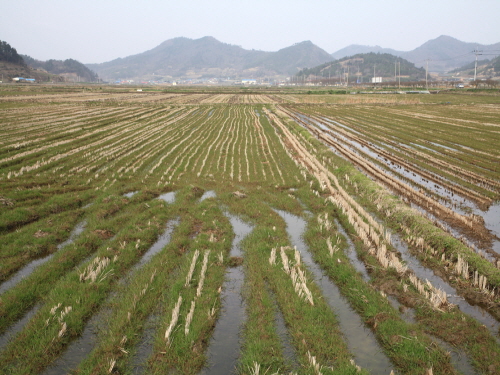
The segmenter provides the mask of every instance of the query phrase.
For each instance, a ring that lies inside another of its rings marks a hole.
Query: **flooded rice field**
[[[495,96],[437,94],[404,101],[382,95],[329,95],[310,87],[313,96],[296,87],[249,90],[233,87],[147,89],[142,92],[115,86],[19,85],[1,91],[0,198],[0,270],[7,279],[0,286],[0,374],[68,374],[355,374],[494,374],[500,369],[500,273],[497,262],[500,256],[499,108]]]
[[[206,367],[199,373],[204,375],[219,374],[231,374],[236,373],[236,368],[240,354],[241,346],[241,331],[244,324],[246,315],[245,312],[246,306],[242,294],[242,287],[244,280],[243,267],[239,265],[228,270],[221,294],[222,304],[221,312],[208,347],[207,354],[208,362]],[[229,256],[241,258],[244,255],[240,246],[240,242],[252,231],[252,227],[237,217],[226,213],[231,223],[235,235]]]
[[[287,225],[287,230],[292,244],[299,251],[304,262],[308,268],[314,275],[314,280],[320,288],[326,300],[338,318],[340,326],[349,347],[355,355],[355,363],[366,369],[372,374],[389,374],[393,366],[390,361],[383,352],[370,329],[364,326],[363,322],[357,313],[350,307],[348,303],[341,294],[338,288],[323,272],[319,266],[315,263],[302,238],[306,225],[305,220],[297,216],[278,210],[277,212],[285,221]]]

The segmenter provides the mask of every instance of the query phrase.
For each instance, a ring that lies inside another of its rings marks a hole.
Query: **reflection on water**
[[[37,304],[12,326],[5,333],[0,336],[0,351],[21,331],[28,322],[36,313],[40,309],[41,305]]]
[[[222,308],[221,313],[215,327],[207,352],[208,365],[199,373],[203,375],[228,374],[235,373],[237,363],[241,349],[240,336],[240,330],[245,319],[245,303],[241,295],[241,289],[244,280],[244,276],[242,267],[241,265],[230,269],[226,274],[226,278],[221,295],[222,303]],[[239,245],[242,239],[250,233],[253,228],[235,216],[225,213],[229,219],[235,233],[235,237],[233,241],[230,256],[235,257],[242,257],[242,251]]]
[[[363,262],[362,262],[357,258],[357,254],[356,252],[354,243],[352,242],[350,238],[344,230],[341,224],[335,219],[336,226],[339,233],[343,235],[347,242],[348,246],[347,251],[347,255],[351,263],[354,267],[362,276],[364,281],[368,282],[370,279],[370,277]]]
[[[391,236],[393,245],[401,254],[402,258],[415,274],[422,280],[429,280],[432,284],[434,286],[443,290],[447,293],[448,301],[451,303],[458,305],[461,311],[475,318],[477,321],[486,326],[493,336],[497,337],[498,342],[498,331],[500,327],[500,323],[487,312],[478,306],[471,305],[462,297],[458,295],[456,290],[448,283],[430,269],[424,266],[414,257],[410,253],[407,245],[398,235],[393,233]]]
[[[321,289],[325,299],[335,313],[338,318],[341,331],[344,335],[350,350],[354,355],[356,364],[366,369],[372,374],[389,374],[393,367],[389,360],[382,351],[372,332],[365,327],[360,317],[349,305],[342,295],[337,287],[313,260],[301,236],[304,231],[307,223],[301,218],[283,211],[275,210],[285,221],[287,225],[287,231],[293,245],[300,251],[303,261],[314,275],[315,281]]]
[[[211,190],[207,191],[206,190],[200,199],[200,202],[206,199],[211,198],[215,198],[216,196],[216,195],[215,191]]]
[[[0,285],[0,294],[1,294],[10,289],[19,283],[23,279],[27,277],[39,266],[45,263],[51,259],[55,254],[55,252],[42,258],[34,260],[25,266],[14,275],[6,281]],[[57,250],[59,250],[70,244],[75,240],[77,236],[81,234],[85,228],[86,222],[82,221],[81,223],[77,224],[73,230],[70,234],[69,238],[57,246]]]
[[[153,349],[154,336],[158,327],[161,323],[161,319],[160,315],[156,314],[151,314],[146,320],[141,338],[139,342],[136,346],[136,353],[132,356],[131,361],[131,373],[134,375],[138,375],[146,373],[147,367],[147,359],[152,355]]]
[[[166,228],[162,235],[158,239],[148,250],[134,266],[132,270],[136,270],[136,269],[141,267],[145,264],[150,261],[152,257],[165,247],[170,241],[172,233],[174,229],[179,223],[179,219],[169,221],[166,225]]]
[[[158,199],[164,200],[167,203],[173,203],[175,202],[175,198],[176,192],[170,192],[163,194],[158,197]]]

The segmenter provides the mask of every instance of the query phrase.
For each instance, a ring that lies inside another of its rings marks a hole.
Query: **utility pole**
[[[475,64],[474,77],[474,81],[476,81],[477,67],[477,62],[478,58],[477,56],[482,54],[482,51],[477,50],[477,48],[473,51],[475,54]]]
[[[395,59],[395,83],[396,81],[396,75],[397,77],[396,68],[397,62]]]
[[[426,62],[426,90],[428,90],[428,63],[429,59],[427,59]]]
[[[398,89],[400,89],[400,75],[401,77],[400,70],[400,62],[398,59],[398,67],[399,71],[398,78]]]

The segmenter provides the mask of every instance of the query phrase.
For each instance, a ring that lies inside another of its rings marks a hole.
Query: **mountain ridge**
[[[150,79],[156,77],[162,77],[168,79],[180,77],[186,78],[219,77],[236,77],[257,78],[269,76],[289,76],[306,67],[311,67],[331,60],[330,54],[309,41],[300,42],[275,52],[269,52],[254,50],[246,50],[241,47],[221,42],[212,37],[205,37],[197,39],[178,37],[163,42],[159,45],[145,52],[98,64],[86,64],[86,66],[101,76],[108,79],[130,78],[139,77]]]
[[[478,43],[461,41],[453,37],[446,35],[441,35],[436,38],[429,40],[413,50],[407,51],[403,51],[393,50],[389,48],[383,48],[379,46],[366,46],[353,44],[332,53],[332,57],[339,59],[361,53],[377,52],[384,53],[390,53],[396,56],[401,57],[413,63],[418,67],[425,67],[427,60],[429,61],[429,69],[430,71],[443,73],[460,67],[469,63],[475,59],[475,54],[472,52],[476,49],[485,51],[492,50],[500,50],[500,42],[495,44],[485,45]]]

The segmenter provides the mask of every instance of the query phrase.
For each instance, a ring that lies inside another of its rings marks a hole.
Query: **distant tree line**
[[[27,66],[26,65],[23,59],[17,52],[15,48],[11,47],[8,43],[4,41],[0,41],[0,61],[4,61],[25,66]]]
[[[343,78],[349,72],[350,79],[355,82],[357,76],[364,79],[365,82],[375,75],[378,77],[393,77],[400,74],[413,81],[423,79],[425,79],[425,69],[415,67],[415,65],[407,60],[387,53],[372,53],[358,54],[322,64],[316,67],[303,69],[297,73],[296,77],[300,78],[314,76],[318,77],[331,78],[342,76]]]
[[[79,76],[83,80],[89,82],[93,82],[98,80],[98,75],[94,72],[89,69],[83,64],[74,59],[58,60],[51,59],[46,61],[42,61],[38,60],[26,55],[22,55],[24,61],[31,67],[35,69],[43,69],[49,73],[56,74],[73,73]]]

